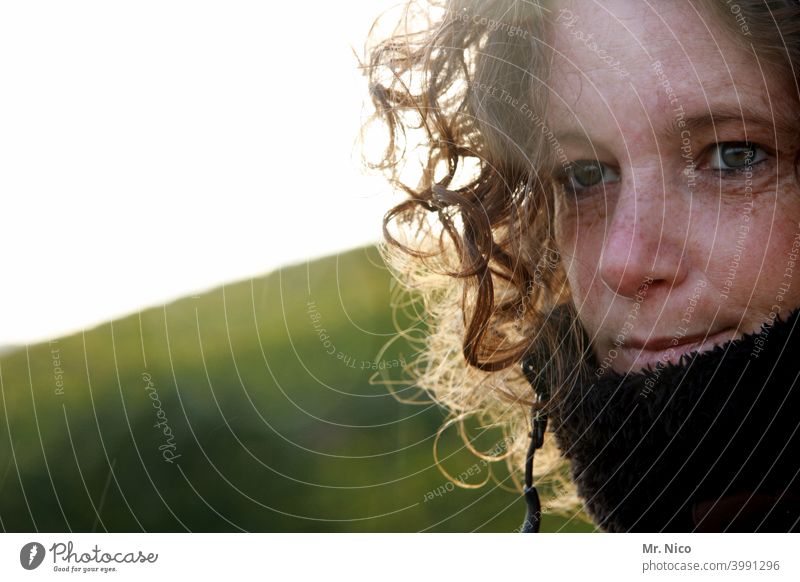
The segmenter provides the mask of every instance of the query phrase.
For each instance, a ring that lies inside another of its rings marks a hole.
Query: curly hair
[[[376,122],[387,140],[378,160],[365,160],[370,168],[380,170],[406,197],[384,216],[384,257],[409,292],[422,299],[427,332],[412,371],[417,382],[452,413],[443,427],[462,422],[460,435],[473,452],[462,421],[473,416],[488,426],[500,426],[512,445],[492,460],[506,460],[518,491],[522,490],[519,474],[527,447],[524,436],[530,428],[529,409],[548,405],[537,401],[518,365],[524,358],[536,362],[537,382],[556,388],[569,383],[582,371],[590,343],[578,320],[554,239],[554,209],[557,167],[568,162],[546,121],[548,94],[547,76],[551,57],[547,36],[554,19],[546,4],[525,0],[429,0],[424,6],[409,1],[388,36],[377,37],[379,18],[368,35],[365,70],[375,114],[364,127],[364,137]],[[735,13],[724,0],[694,0],[695,9],[716,19],[750,51],[752,42],[768,67],[794,74],[800,51],[800,5],[786,0],[739,0]],[[581,513],[581,504],[553,439],[547,439],[537,458],[537,481],[545,484],[545,511]],[[419,162],[415,184],[409,178],[415,159]]]

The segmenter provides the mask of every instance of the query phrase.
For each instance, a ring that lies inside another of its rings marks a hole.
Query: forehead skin
[[[688,117],[718,113],[723,107],[730,113],[756,114],[766,120],[787,115],[789,81],[785,78],[779,81],[765,70],[755,55],[734,42],[729,31],[718,23],[715,15],[699,14],[685,1],[661,0],[657,3],[610,0],[601,4],[588,0],[553,3],[553,43],[554,50],[549,119],[552,128],[565,147],[573,147],[589,139],[601,154],[610,149],[633,156],[640,147],[649,144],[675,122],[677,107]]]

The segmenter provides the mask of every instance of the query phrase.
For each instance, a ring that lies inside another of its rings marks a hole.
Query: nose
[[[666,285],[667,289],[678,285],[687,275],[686,247],[689,225],[682,194],[671,196],[664,192],[662,175],[660,171],[655,175],[645,173],[636,176],[636,181],[623,179],[610,218],[606,223],[606,230],[600,268],[602,280],[614,293],[626,297],[634,297],[644,283]]]

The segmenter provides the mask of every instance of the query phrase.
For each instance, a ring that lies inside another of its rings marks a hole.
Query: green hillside
[[[400,380],[399,363],[410,356],[410,347],[398,341],[376,359],[395,332],[390,306],[391,279],[374,248],[365,248],[228,285],[114,321],[85,332],[2,354],[0,363],[0,525],[4,531],[286,531],[513,531],[524,517],[524,503],[517,494],[491,483],[479,489],[446,488],[441,496],[428,494],[448,483],[433,461],[432,442],[445,414],[411,386],[394,386],[404,398],[421,400],[416,406],[398,401],[382,384],[370,381],[378,367]],[[459,451],[458,439],[445,437],[442,448],[453,471],[473,465],[477,460]],[[591,531],[593,526],[572,521],[561,531]],[[559,529],[565,521],[546,515],[544,529]],[[507,472],[497,471],[498,480],[510,489]],[[486,444],[500,436],[486,435]]]

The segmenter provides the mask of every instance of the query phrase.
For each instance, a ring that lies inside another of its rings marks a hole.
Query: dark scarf
[[[764,326],[761,330],[700,353],[687,354],[679,364],[662,364],[635,373],[619,374],[608,368],[598,377],[595,358],[578,380],[554,394],[549,410],[550,424],[563,455],[571,461],[571,475],[591,517],[600,528],[613,532],[673,532],[706,531],[779,532],[800,531],[800,387],[796,387],[800,368],[800,330],[795,330],[800,308]]]

